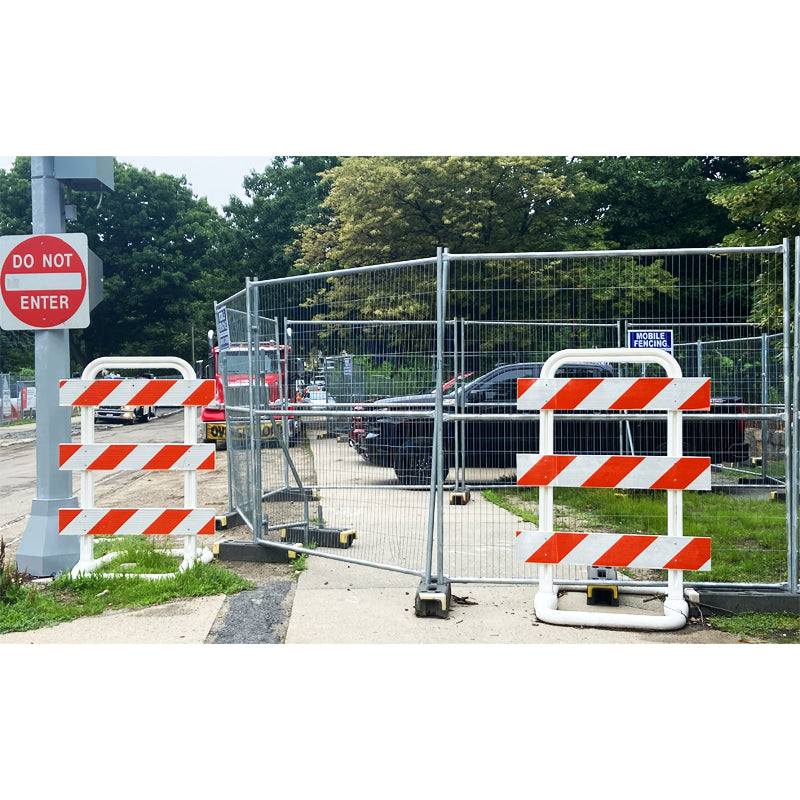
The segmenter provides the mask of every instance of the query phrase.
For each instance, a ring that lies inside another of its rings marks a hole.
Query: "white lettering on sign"
[[[71,263],[72,253],[42,253],[42,268],[55,268],[59,269],[63,267],[71,268]],[[32,269],[36,264],[32,253],[19,254],[12,254],[12,269]]]
[[[20,297],[20,308],[24,310],[44,310],[69,309],[69,298],[65,295],[24,295]]]
[[[22,255],[14,253],[12,257],[12,269],[19,269],[23,267],[30,269],[34,267],[34,259],[32,254],[28,253]]]
[[[52,268],[54,266],[57,268],[65,267],[70,268],[71,253],[59,253],[51,254],[43,253],[43,267],[48,267]]]
[[[628,346],[634,348],[663,349],[672,352],[673,343],[671,330],[639,330],[635,331],[628,331]]]

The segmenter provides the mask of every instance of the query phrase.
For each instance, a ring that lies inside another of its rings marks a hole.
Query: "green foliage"
[[[783,612],[781,613],[750,613],[727,616],[715,615],[711,617],[710,622],[711,626],[722,631],[744,637],[753,637],[773,643],[800,644],[800,615]]]
[[[13,235],[31,235],[32,228],[30,157],[17,157],[9,171],[0,170],[0,236]],[[18,373],[23,367],[32,365],[34,360],[34,335],[28,331],[8,331],[0,330],[0,372]]]
[[[720,189],[709,196],[710,201],[725,209],[731,220],[740,226],[724,237],[724,245],[733,246],[778,245],[784,237],[792,238],[800,234],[800,157],[753,157],[746,160],[750,168],[747,181]],[[774,273],[778,266],[774,264],[756,280],[755,295],[750,320],[767,330],[780,330],[783,322],[782,280]]]
[[[289,157],[275,157],[262,173],[252,172],[244,178],[243,185],[249,203],[233,196],[224,210],[233,232],[234,260],[252,270],[238,276],[237,284],[231,288],[231,294],[241,289],[246,275],[255,276],[262,280],[286,276],[290,271],[296,255],[295,240],[301,227],[313,224],[319,219],[320,203],[325,197],[326,185],[319,180],[321,174],[339,164],[339,159],[331,156]]]
[[[744,180],[747,167],[743,157],[672,157],[618,157],[584,158],[579,160],[588,175],[602,186],[598,194],[598,208],[607,238],[612,245],[624,249],[642,249],[711,246],[719,244],[734,228],[724,211],[707,198],[710,193]]]
[[[749,170],[746,179],[733,185],[722,187],[709,194],[709,201],[726,210],[732,222],[739,224],[736,229],[725,236],[724,243],[729,246],[779,245],[784,237],[794,237],[800,234],[800,157],[753,157],[746,159]]]
[[[78,207],[78,221],[69,225],[68,231],[83,230],[88,234],[90,247],[104,262],[104,300],[92,311],[92,325],[85,330],[72,332],[73,359],[80,365],[100,356],[157,355],[168,354],[190,359],[192,350],[192,322],[198,331],[205,332],[214,321],[210,294],[213,290],[215,269],[225,261],[226,227],[222,218],[204,199],[195,199],[185,179],[135,168],[117,161],[114,171],[115,191],[102,196],[100,205],[96,193],[73,192],[72,196]]]
[[[594,195],[600,187],[586,176],[578,163],[562,158],[518,157],[350,157],[322,176],[331,186],[323,207],[327,213],[318,224],[305,227],[301,238],[301,255],[296,264],[303,271],[317,271],[411,259],[433,254],[440,245],[458,253],[577,249],[600,246],[603,241],[602,228],[595,215]]]
[[[32,230],[31,164],[30,156],[16,158],[9,172],[0,169],[0,236],[11,235],[30,235]]]
[[[15,564],[10,563],[6,563],[6,547],[4,539],[0,538],[0,603],[9,602],[16,599],[20,596],[23,586],[31,582],[31,576],[25,571],[20,572]]]

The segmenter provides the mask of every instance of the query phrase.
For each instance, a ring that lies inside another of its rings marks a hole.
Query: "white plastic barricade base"
[[[689,617],[689,605],[683,597],[667,596],[663,606],[663,615],[639,615],[627,613],[618,613],[587,611],[573,611],[558,608],[558,596],[556,591],[543,589],[543,583],[552,585],[552,565],[540,565],[540,586],[534,598],[534,610],[538,620],[549,624],[575,626],[660,631],[677,630],[684,627]],[[543,573],[550,571],[550,581],[543,580]],[[620,587],[620,591],[624,591],[624,587]]]

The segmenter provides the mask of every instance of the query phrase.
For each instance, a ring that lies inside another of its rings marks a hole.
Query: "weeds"
[[[31,582],[32,578],[27,571],[19,571],[16,564],[6,563],[6,545],[4,539],[0,538],[0,602],[8,602],[17,599],[24,585]],[[30,586],[28,592],[35,592],[34,586]]]

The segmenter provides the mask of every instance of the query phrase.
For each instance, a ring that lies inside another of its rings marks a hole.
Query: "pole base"
[[[70,571],[78,562],[80,557],[80,537],[76,536],[58,535],[58,508],[78,508],[78,498],[73,497],[54,499],[36,499],[32,501],[31,514],[17,550],[16,557],[17,570],[26,571],[33,577],[52,577],[62,572]]]

